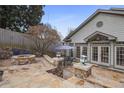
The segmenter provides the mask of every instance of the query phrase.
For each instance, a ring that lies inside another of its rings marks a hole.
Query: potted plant
[[[4,71],[0,70],[0,81],[2,81],[2,78]]]

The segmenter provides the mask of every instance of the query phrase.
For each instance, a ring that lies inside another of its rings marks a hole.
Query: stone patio
[[[0,87],[3,88],[35,88],[39,87],[44,88],[50,88],[63,87],[67,88],[68,87],[81,87],[79,86],[74,84],[63,79],[52,74],[47,73],[46,71],[50,69],[52,69],[55,67],[53,66],[47,62],[44,58],[39,58],[36,60],[39,60],[38,63],[23,65],[17,65],[5,67],[0,67],[5,71],[4,73],[3,80],[4,81],[0,82]]]
[[[120,73],[106,70],[98,67],[93,67],[92,72],[93,74],[86,80],[80,79],[74,76],[74,75],[71,77],[67,79],[64,79],[56,76],[51,73],[47,73],[47,69],[48,70],[56,68],[48,62],[43,58],[37,58],[37,63],[22,65],[8,65],[4,67],[0,67],[0,69],[3,69],[4,71],[3,81],[1,82],[0,83],[0,87],[3,88],[87,88],[95,88],[100,87],[98,88],[106,87],[103,85],[105,85],[107,81],[112,79],[114,81],[110,83],[112,84],[110,85],[120,84],[122,84],[118,86],[118,87],[124,87],[123,79],[124,77],[124,73]],[[109,87],[117,87],[117,86],[109,86],[107,85]],[[99,81],[97,81],[95,80],[99,78]],[[107,80],[104,83],[103,81]],[[11,61],[10,59],[9,61]],[[102,85],[101,83],[102,82]],[[115,82],[117,83],[114,83]],[[121,82],[123,83],[120,83]]]

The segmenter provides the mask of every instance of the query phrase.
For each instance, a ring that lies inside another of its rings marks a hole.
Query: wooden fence
[[[4,47],[17,48],[28,49],[29,51],[32,47],[33,46],[35,45],[34,37],[31,37],[30,35],[22,33],[12,31],[4,29],[1,29],[0,27],[0,47]]]

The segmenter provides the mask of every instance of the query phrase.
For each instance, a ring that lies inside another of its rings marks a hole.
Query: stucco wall
[[[71,37],[72,41],[72,43],[83,43],[86,41],[82,40],[91,34],[97,31],[98,31],[112,35],[118,38],[116,39],[119,41],[124,41],[124,16],[117,15],[107,14],[101,13],[96,16],[87,24],[75,34]],[[97,25],[95,24],[99,21],[103,21],[103,26],[99,28],[95,26]]]

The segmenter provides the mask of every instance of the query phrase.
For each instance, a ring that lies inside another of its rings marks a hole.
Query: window
[[[109,47],[101,47],[101,62],[108,63],[109,61]]]
[[[87,55],[87,47],[82,47],[82,55],[88,56]]]
[[[117,47],[116,50],[116,54],[117,52],[116,57],[116,61],[117,63],[115,64],[122,66],[124,66],[124,47]]]
[[[92,47],[92,60],[94,61],[98,61],[98,47]]]
[[[80,58],[80,48],[81,47],[77,46],[76,51],[77,53],[76,54],[77,58]]]
[[[101,21],[100,21],[96,23],[97,28],[98,27],[102,27],[103,26],[103,22]]]

